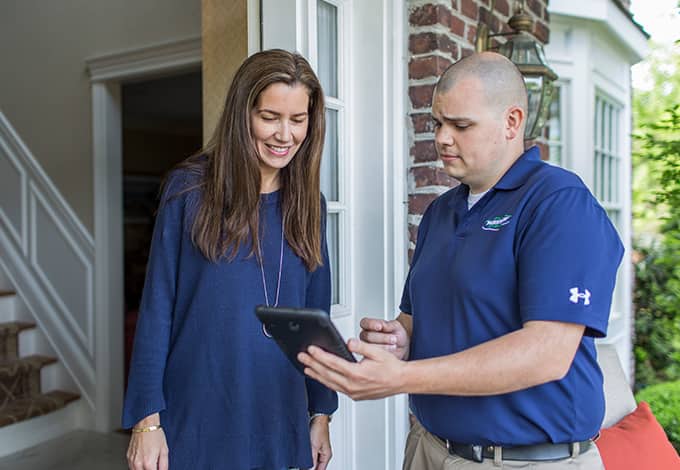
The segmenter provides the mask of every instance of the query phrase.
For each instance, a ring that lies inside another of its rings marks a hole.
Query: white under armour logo
[[[580,298],[584,300],[584,305],[586,306],[590,304],[590,300],[591,294],[587,288],[584,293],[579,293],[578,287],[574,287],[569,290],[571,295],[569,299],[572,303],[578,303]]]

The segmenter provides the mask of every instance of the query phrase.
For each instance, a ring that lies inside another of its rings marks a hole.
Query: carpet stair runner
[[[55,411],[80,398],[78,394],[61,390],[53,390],[46,393],[42,393],[41,378],[41,368],[57,362],[57,358],[41,355],[34,355],[19,357],[19,342],[22,332],[36,328],[35,323],[22,321],[12,321],[10,322],[0,322],[0,427],[9,425]],[[14,295],[14,292],[2,291],[0,295],[4,297]]]

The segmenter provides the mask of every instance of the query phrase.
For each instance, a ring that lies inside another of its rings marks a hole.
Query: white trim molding
[[[398,315],[402,291],[408,268],[408,225],[407,221],[408,203],[407,179],[409,158],[407,132],[409,119],[407,98],[408,94],[407,58],[405,53],[408,49],[407,4],[403,2],[394,2],[390,0],[382,0],[383,15],[382,38],[385,60],[383,64],[383,130],[382,134],[383,183],[385,194],[383,202],[385,216],[391,229],[384,232],[384,256],[386,263],[383,282],[386,287],[383,302],[387,307],[384,316],[387,321]],[[406,441],[409,429],[408,395],[401,394],[385,400],[385,426],[388,431],[385,459],[386,468],[399,468],[403,460]]]
[[[551,22],[555,20],[553,15],[561,15],[596,22],[603,26],[628,52],[630,61],[635,64],[646,56],[648,48],[647,41],[648,37],[612,0],[551,0],[548,9],[551,16]]]
[[[124,309],[123,298],[124,284],[123,263],[122,160],[121,83],[135,79],[156,77],[199,68],[202,62],[201,37],[168,42],[87,59],[87,67],[91,78],[93,129],[94,208],[95,217],[94,226],[94,299],[97,316],[94,333],[95,339],[96,390],[97,402],[95,425],[97,430],[106,431],[118,428],[123,400],[123,355],[124,337],[122,317]]]
[[[42,169],[30,151],[4,115],[0,111],[0,161],[15,168],[19,183],[10,187],[18,189],[18,194],[3,192],[0,198],[0,264],[9,279],[74,382],[91,411],[95,408],[95,383],[93,322],[94,316],[92,295],[94,252],[94,240]],[[11,205],[19,214],[19,226],[7,216]]]
[[[174,71],[200,66],[201,62],[201,37],[192,37],[184,39],[156,44],[140,48],[121,51],[87,59],[86,64],[92,83],[116,80],[126,80],[157,73],[170,73]]]

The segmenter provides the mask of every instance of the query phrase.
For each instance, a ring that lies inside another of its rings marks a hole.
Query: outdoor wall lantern
[[[507,33],[490,34],[489,25],[482,20],[481,11],[475,44],[476,52],[495,50],[509,58],[519,69],[523,76],[528,92],[528,113],[525,131],[525,140],[531,140],[539,136],[548,117],[554,89],[553,82],[557,79],[557,75],[547,64],[542,44],[530,33],[533,27],[533,19],[524,11],[524,0],[517,0],[514,15],[507,21],[513,32]],[[496,49],[491,47],[490,38],[497,36],[507,36],[507,41]],[[489,11],[489,22],[493,17],[495,0],[491,0]]]

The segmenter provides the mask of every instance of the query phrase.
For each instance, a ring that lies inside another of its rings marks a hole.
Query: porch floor
[[[120,433],[99,433],[91,431],[74,431],[56,439],[5,457],[0,458],[0,470],[124,470],[128,468],[125,459],[125,454],[129,439],[128,435]]]

